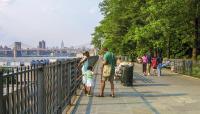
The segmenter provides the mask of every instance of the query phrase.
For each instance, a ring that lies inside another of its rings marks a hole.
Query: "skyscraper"
[[[45,49],[46,49],[46,43],[43,39],[42,41],[42,48]]]
[[[39,48],[44,49],[46,49],[46,44],[44,40],[40,41],[39,42]]]
[[[61,45],[61,49],[64,49],[64,43],[62,39]]]
[[[21,42],[14,42],[14,50],[13,48],[14,52],[13,50],[14,59],[16,57],[21,57],[22,56],[21,49]]]
[[[39,41],[39,48],[42,48],[42,43],[43,42]]]
[[[17,50],[21,50],[21,42],[14,42],[14,48]]]

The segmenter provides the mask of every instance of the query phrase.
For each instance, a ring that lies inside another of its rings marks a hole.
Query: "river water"
[[[0,66],[18,66],[22,63],[25,65],[30,65],[31,61],[34,60],[42,60],[47,59],[51,62],[53,62],[57,60],[58,59],[68,59],[72,57],[15,57],[17,58],[9,57],[0,57]]]

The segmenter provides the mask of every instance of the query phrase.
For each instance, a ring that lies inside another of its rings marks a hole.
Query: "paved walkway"
[[[110,85],[108,81],[106,84],[105,93],[105,97],[95,97],[96,94],[97,96],[99,91],[100,85],[100,76],[98,74],[95,82],[96,84],[94,89],[94,97],[89,97],[82,94],[79,98],[76,105],[71,113],[74,114],[181,114],[200,114],[200,80],[193,78],[184,76],[167,71],[163,71],[163,76],[159,77],[152,76],[146,77],[141,75],[141,64],[135,64],[134,77],[134,87],[125,87],[120,84],[120,82],[115,82],[116,98],[109,97],[110,91]],[[99,63],[96,68],[96,72],[99,74]]]

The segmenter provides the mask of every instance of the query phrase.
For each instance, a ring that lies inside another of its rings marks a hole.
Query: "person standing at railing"
[[[88,59],[90,56],[89,52],[87,51],[83,53],[83,57],[79,63],[78,66],[82,65],[82,69],[81,67],[82,73],[82,82],[84,87],[84,91],[86,95],[87,94],[87,90],[86,87],[87,89],[86,85],[87,81],[85,74],[85,72],[86,72],[89,65],[89,60]]]
[[[90,96],[88,97],[92,96],[91,93],[92,88],[94,85],[94,74],[92,70],[93,69],[92,66],[88,66],[87,71],[85,73],[86,79],[87,81],[86,82],[87,92],[87,96]]]
[[[106,81],[108,80],[110,82],[111,88],[111,92],[110,96],[113,97],[115,97],[114,92],[114,85],[113,80],[114,82],[114,77],[116,62],[115,57],[113,53],[107,50],[109,49],[105,48],[103,50],[105,53],[103,57],[103,65],[101,71],[101,83],[100,92],[98,96],[96,97],[104,97],[105,80]],[[105,72],[107,68],[107,73],[103,73],[104,70]],[[106,74],[107,74],[109,75],[105,75]],[[109,74],[108,73],[109,71]]]

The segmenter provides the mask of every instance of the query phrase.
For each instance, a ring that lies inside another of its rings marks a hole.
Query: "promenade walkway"
[[[95,71],[98,75],[95,81],[94,96],[93,97],[88,97],[82,93],[80,95],[76,103],[70,113],[73,114],[200,114],[200,80],[178,74],[172,73],[169,71],[163,71],[163,76],[159,77],[151,76],[147,77],[141,75],[141,64],[135,64],[134,74],[133,78],[134,78],[134,87],[126,87],[121,85],[120,82],[115,82],[115,92],[117,97],[113,98],[109,96],[110,92],[110,85],[108,81],[106,84],[105,93],[105,97],[96,97],[95,95],[98,95],[99,90],[100,86],[100,77],[99,72],[100,63],[99,60]]]

